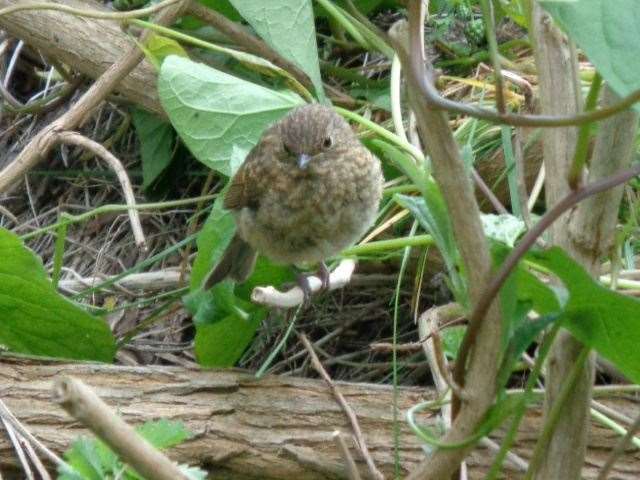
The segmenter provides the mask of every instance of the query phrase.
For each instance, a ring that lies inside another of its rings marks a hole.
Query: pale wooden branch
[[[120,417],[114,413],[108,405],[86,385],[82,381],[72,377],[64,377],[57,380],[53,387],[54,401],[59,404],[73,417],[79,421],[103,441],[126,463],[145,478],[157,480],[188,480],[175,463],[170,460],[151,445]]]
[[[312,345],[304,334],[298,335],[309,354],[313,366],[327,384],[336,400],[348,418],[355,437],[357,447],[365,461],[372,477],[378,480],[383,480],[384,476],[378,469],[370,454],[356,415],[354,411],[347,401],[342,393],[325,370],[315,352]]]
[[[1,397],[33,436],[60,456],[78,436],[90,433],[49,400],[53,380],[61,375],[71,375],[87,383],[132,426],[160,418],[183,422],[196,436],[170,451],[171,458],[181,464],[199,465],[213,477],[233,480],[266,479],[326,480],[344,475],[344,458],[330,438],[334,430],[351,431],[349,422],[322,380],[269,376],[257,381],[252,373],[235,370],[206,370],[168,366],[128,367],[98,364],[33,361],[25,358],[0,356]],[[392,409],[394,393],[391,386],[335,382],[356,413],[371,454],[379,469],[390,479],[394,476],[394,427]],[[588,456],[582,475],[587,480],[593,480],[619,439],[607,428],[594,422]],[[421,443],[402,420],[397,426],[399,433],[400,476],[404,476],[426,457]],[[534,404],[525,417],[514,450],[525,458],[529,455],[541,423],[540,405]],[[614,466],[611,476],[622,480],[640,479],[640,451],[627,450]],[[480,444],[467,459],[470,480],[483,480],[493,459],[492,451]],[[425,388],[399,387],[397,393],[398,408],[401,413],[417,403],[435,399],[437,393]],[[600,398],[607,406],[627,416],[636,416],[640,405],[640,398],[632,394],[612,396],[606,392],[607,398]],[[11,444],[4,435],[0,435],[0,469],[7,478],[22,478]],[[420,421],[426,428],[435,426],[435,417],[425,415]],[[505,468],[505,478],[518,478],[517,472],[508,463]],[[499,429],[491,435],[494,441],[501,443],[502,433]]]
[[[119,159],[118,159],[101,144],[76,132],[68,131],[62,131],[54,134],[54,139],[61,143],[79,146],[86,149],[106,162],[115,173],[122,188],[126,203],[129,208],[127,213],[129,217],[136,245],[144,251],[148,250],[138,211],[136,208],[136,201],[131,182],[125,169]]]
[[[140,291],[154,291],[177,288],[180,284],[181,276],[179,269],[170,269],[139,273],[132,273],[117,281],[109,290],[116,288],[121,287],[127,290]],[[62,291],[74,294],[79,292],[84,289],[93,287],[103,282],[110,280],[113,276],[103,275],[105,276],[93,276],[89,277],[75,276],[75,278],[69,278],[61,279],[58,283],[58,289]]]
[[[291,308],[296,307],[302,304],[304,300],[304,295],[300,287],[297,286],[283,293],[272,286],[265,286],[263,287],[255,287],[252,292],[251,297],[252,302],[262,305],[279,308]],[[333,290],[341,288],[349,283],[355,267],[355,262],[351,259],[344,259],[340,263],[331,273],[329,283],[329,290]],[[320,291],[322,287],[322,282],[320,278],[316,276],[309,276],[308,279],[311,293]]]

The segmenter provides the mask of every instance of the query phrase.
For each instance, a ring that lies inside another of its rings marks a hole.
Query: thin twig
[[[395,44],[395,49],[407,69],[407,73],[415,84],[424,101],[428,104],[430,109],[437,109],[481,119],[494,123],[516,126],[549,127],[573,126],[602,120],[631,107],[640,100],[640,90],[636,90],[613,105],[587,112],[561,116],[501,113],[485,108],[453,101],[440,95],[433,81],[433,70],[426,75],[421,74],[424,68],[421,53],[423,46],[422,37],[415,28],[408,50],[400,45]]]
[[[385,478],[377,468],[369,452],[361,430],[355,413],[331,378],[323,367],[307,337],[303,334],[299,334],[299,338],[304,345],[308,352],[313,366],[317,372],[325,381],[350,422],[356,440],[356,444],[368,467],[372,477],[381,480]]]
[[[144,251],[147,250],[146,240],[142,228],[138,211],[136,208],[136,202],[131,183],[126,171],[121,162],[110,152],[103,146],[97,142],[76,132],[68,131],[64,131],[55,133],[55,139],[61,143],[79,146],[92,152],[107,163],[116,174],[122,188],[126,203],[129,208],[127,212],[130,220],[136,245]]]
[[[0,398],[0,418],[10,423],[11,425],[21,436],[30,441],[32,445],[58,467],[65,467],[69,468],[65,461],[60,458],[43,444],[21,424],[19,420],[13,415],[4,402]]]
[[[625,183],[640,174],[640,163],[636,165],[571,192],[546,213],[532,229],[528,231],[502,264],[485,289],[479,301],[474,308],[471,314],[467,333],[460,348],[459,356],[454,373],[454,378],[458,383],[464,376],[464,364],[468,355],[470,347],[475,341],[475,337],[485,315],[498,292],[519,261],[533,245],[540,236],[563,214],[585,199]]]
[[[488,186],[480,175],[477,171],[475,167],[471,166],[471,175],[474,182],[483,194],[489,201],[492,205],[495,210],[500,214],[508,214],[508,211],[493,192]]]
[[[80,380],[70,377],[63,377],[55,382],[53,389],[54,401],[59,404],[73,417],[80,422],[102,440],[129,465],[137,472],[145,478],[157,480],[188,480],[175,463],[154,448],[120,417],[86,385]]]
[[[2,418],[2,422],[9,437],[10,441],[14,447],[14,449],[24,472],[25,476],[28,480],[35,480],[32,470],[25,453],[22,447],[21,440],[19,436],[12,426],[6,419]]]
[[[348,480],[362,480],[356,464],[342,435],[340,431],[336,430],[332,436],[336,445],[342,454],[343,458],[345,462],[345,469],[347,476]]]

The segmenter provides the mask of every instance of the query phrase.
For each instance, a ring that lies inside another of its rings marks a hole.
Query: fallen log
[[[343,460],[332,438],[334,430],[351,435],[347,419],[324,383],[319,380],[270,376],[257,381],[251,373],[237,370],[204,370],[165,366],[127,367],[97,364],[51,362],[45,363],[5,356],[0,361],[0,397],[19,420],[49,448],[60,454],[79,436],[87,433],[52,401],[51,386],[60,375],[72,375],[84,381],[133,425],[160,418],[183,421],[196,436],[170,451],[169,456],[175,461],[199,466],[209,471],[214,478],[245,479],[257,478],[268,479],[294,478],[304,480],[344,478]],[[356,414],[373,459],[387,478],[393,478],[394,458],[393,389],[387,386],[338,382],[339,387]],[[425,455],[421,442],[410,431],[402,417],[408,408],[431,397],[430,390],[404,387],[399,389],[400,429],[399,452],[401,471],[407,474]],[[594,478],[619,437],[610,430],[594,423],[584,475],[588,479]],[[517,454],[527,459],[540,431],[541,411],[539,406],[530,410],[523,422],[515,448]],[[630,449],[616,464],[611,479],[640,479],[640,452]],[[0,435],[0,470],[5,478],[21,478],[19,465],[8,438]],[[494,456],[486,447],[478,447],[469,458],[470,479],[482,479]],[[640,398],[628,395],[602,400],[610,407],[629,416],[637,415]],[[363,476],[367,471],[363,460],[351,448]],[[507,467],[506,478],[521,478],[521,473]],[[425,425],[434,424],[436,415],[422,419]],[[501,432],[493,438],[500,444]]]

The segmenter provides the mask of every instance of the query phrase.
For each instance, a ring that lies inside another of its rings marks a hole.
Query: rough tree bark
[[[117,409],[129,423],[136,424],[161,417],[185,422],[196,437],[171,451],[170,456],[178,462],[202,466],[218,478],[241,479],[259,478],[268,479],[296,478],[300,480],[342,478],[342,460],[330,436],[335,429],[351,434],[346,418],[322,381],[287,377],[267,377],[259,381],[250,374],[236,370],[193,370],[177,367],[126,367],[96,364],[38,363],[24,359],[3,357],[0,363],[0,397],[29,430],[54,451],[62,453],[78,435],[87,433],[59,407],[51,402],[51,388],[54,379],[61,375],[72,375],[86,382],[109,404]],[[341,390],[356,413],[375,462],[389,479],[393,474],[393,442],[392,389],[388,386],[340,383]],[[590,444],[588,460],[583,472],[585,478],[594,478],[618,438],[609,429],[594,425],[594,435]],[[425,458],[421,444],[401,420],[400,455],[402,470],[405,474]],[[530,411],[523,423],[515,451],[524,458],[528,457],[540,429],[541,413],[537,407]],[[640,479],[640,452],[631,449],[616,465],[613,473],[617,479]],[[0,470],[6,478],[19,478],[19,467],[10,443],[4,435],[0,435]],[[472,479],[481,479],[492,459],[492,454],[480,446],[469,458]],[[630,415],[637,414],[640,398],[629,395],[604,402],[618,411]],[[425,389],[400,388],[399,407],[401,411],[425,399]],[[515,479],[522,476],[507,467],[506,478]],[[355,458],[364,476],[367,470],[361,459]],[[425,424],[434,423],[435,416],[424,419]],[[501,432],[495,438],[499,444]]]
[[[39,49],[48,56],[93,79],[98,77],[135,45],[133,38],[124,31],[116,21],[82,18],[63,12],[51,10],[27,10],[0,16],[0,29],[7,31],[10,35],[23,40],[28,44]],[[131,73],[120,82],[117,91],[129,100],[152,112],[164,115],[158,99],[156,85],[156,71],[148,61],[143,60]],[[55,2],[79,9],[105,10],[104,5],[92,0],[63,0]],[[21,4],[21,0],[0,0],[0,8]]]

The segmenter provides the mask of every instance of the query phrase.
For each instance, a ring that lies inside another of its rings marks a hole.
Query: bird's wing
[[[245,160],[232,179],[224,199],[224,208],[232,210],[246,207],[250,207],[259,203],[261,193],[260,184],[257,180],[258,170],[260,166],[261,158],[268,153],[271,141],[271,138],[265,135],[261,141],[251,149]]]
[[[224,209],[240,209],[246,207],[254,208],[260,203],[260,199],[267,185],[262,177],[270,159],[273,158],[281,143],[278,122],[266,130],[258,144],[253,147],[231,181],[229,188],[224,199]]]

